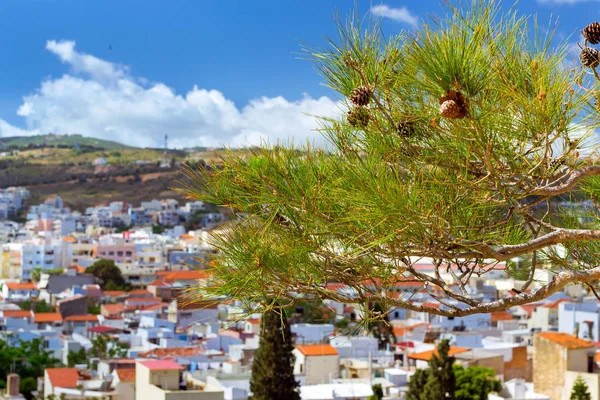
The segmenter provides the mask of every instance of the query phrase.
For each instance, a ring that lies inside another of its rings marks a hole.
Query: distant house
[[[58,397],[58,392],[54,392],[56,388],[62,388],[75,389],[78,385],[79,375],[76,368],[47,368],[44,373],[44,399],[54,396]]]
[[[575,379],[580,376],[585,380],[589,388],[594,391],[592,398],[598,398],[600,385],[600,374],[594,373],[595,363],[596,346],[594,342],[584,340],[565,333],[551,332],[544,332],[534,335],[533,380],[535,391],[548,396],[552,399],[566,399],[571,391]]]
[[[295,358],[294,375],[305,385],[312,385],[319,384],[323,382],[328,382],[330,379],[339,377],[339,355],[337,350],[329,344],[324,345],[303,345],[297,346],[293,351]]]
[[[30,299],[32,297],[36,297],[38,292],[36,285],[32,282],[5,282],[2,286],[2,297],[6,300],[21,301]]]
[[[63,319],[60,313],[56,312],[48,312],[44,313],[34,313],[34,322],[37,326],[38,329],[44,329],[49,326],[61,326],[63,322]]]
[[[96,166],[103,166],[107,164],[107,163],[106,159],[102,158],[103,157],[99,157],[95,159],[93,163]]]

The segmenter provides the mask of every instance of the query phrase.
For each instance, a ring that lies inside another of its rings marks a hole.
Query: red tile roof
[[[105,296],[110,297],[118,297],[126,295],[126,293],[125,291],[115,290],[107,290],[103,292]]]
[[[532,304],[524,304],[516,307],[519,307],[524,310],[526,314],[531,317],[532,314],[534,309],[540,306],[540,304],[539,303],[536,303]]]
[[[119,329],[113,327],[101,325],[99,325],[97,326],[91,327],[87,329],[89,331],[95,333],[104,333],[115,332],[119,330]]]
[[[148,361],[140,361],[140,363],[151,370],[183,370],[184,367],[171,360],[150,360]]]
[[[338,355],[338,351],[330,345],[297,345],[296,348],[299,352],[305,356],[325,356]]]
[[[131,297],[125,300],[125,304],[141,302],[144,303],[160,303],[162,299],[155,297]]]
[[[64,320],[63,319],[60,313],[51,312],[47,312],[45,313],[34,313],[34,323],[46,323],[61,322]]]
[[[514,319],[512,315],[507,311],[494,311],[496,312],[492,312],[490,318],[491,318],[491,322],[506,321],[512,320]]]
[[[65,318],[65,321],[75,321],[79,322],[90,321],[98,321],[98,316],[96,315],[91,314],[88,314],[84,315],[76,315],[70,316]]]
[[[29,318],[32,316],[32,312],[29,310],[8,310],[3,312],[4,317],[7,318]]]
[[[136,369],[134,368],[119,368],[115,370],[118,376],[120,381],[123,382],[135,382],[136,374]]]
[[[122,313],[125,309],[125,305],[121,303],[122,304],[104,304],[100,307],[103,309],[108,313],[111,314],[115,314]]]
[[[168,287],[170,285],[165,282],[164,278],[159,278],[154,281],[148,284],[147,286]]]
[[[48,376],[49,380],[53,387],[76,388],[78,384],[77,383],[79,376],[76,368],[47,368],[45,371]]]
[[[127,295],[134,297],[146,296],[151,297],[153,296],[152,293],[147,290],[143,289],[136,289],[138,290],[134,290],[127,293]]]
[[[32,282],[6,282],[5,284],[9,290],[35,290],[36,288],[35,284]]]
[[[168,283],[172,283],[178,281],[190,281],[203,279],[204,280],[209,278],[209,274],[207,272],[199,271],[176,271],[170,273],[165,276],[165,281]]]
[[[437,349],[418,353],[410,354],[409,353],[408,358],[418,360],[429,361],[434,354],[438,355]],[[469,348],[458,347],[454,346],[450,346],[449,352],[449,356],[451,356],[469,351]]]
[[[253,325],[260,325],[261,320],[258,318],[254,319],[248,319],[247,322]]]
[[[579,349],[595,347],[596,346],[594,342],[581,339],[577,337],[565,333],[551,332],[543,332],[538,334],[538,336],[553,342],[567,349]]]
[[[558,300],[545,304],[541,307],[552,309],[558,309],[559,305],[560,304],[564,302],[569,302],[572,300],[568,299],[558,299]]]
[[[157,358],[179,356],[188,356],[201,355],[205,353],[205,349],[202,347],[176,347],[172,348],[158,348],[139,354],[139,357],[146,358],[151,358],[155,357]]]

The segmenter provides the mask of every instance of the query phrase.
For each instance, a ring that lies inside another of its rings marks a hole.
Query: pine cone
[[[441,104],[440,109],[440,115],[445,118],[452,119],[458,118],[460,114],[460,107],[458,103],[454,100],[446,100]]]
[[[445,118],[453,119],[456,118],[465,118],[468,114],[468,103],[464,96],[459,92],[453,90],[449,90],[447,94],[439,99],[440,109],[440,115]]]
[[[372,92],[368,87],[361,86],[363,87],[358,87],[353,90],[349,98],[349,99],[354,105],[361,106],[365,106],[369,104],[371,98]]]
[[[583,65],[587,67],[593,68],[597,67],[600,63],[600,54],[597,50],[592,48],[584,47],[580,54],[580,60]]]
[[[600,43],[600,23],[596,22],[593,22],[585,27],[582,32],[582,33],[584,37],[589,43],[594,45]]]
[[[407,121],[406,122],[402,122],[398,124],[398,132],[400,136],[407,137],[413,136],[415,132],[415,127],[413,122]]]
[[[363,129],[367,127],[369,122],[369,113],[365,108],[361,107],[356,107],[347,112],[347,120],[350,125],[354,127],[363,128]]]

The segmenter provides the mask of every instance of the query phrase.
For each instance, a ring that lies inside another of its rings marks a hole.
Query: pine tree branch
[[[553,186],[545,186],[536,188],[532,190],[531,195],[546,196],[554,196],[562,194],[571,190],[583,179],[587,177],[600,175],[600,166],[587,166],[576,170],[572,172],[568,179],[563,183],[559,185]]]

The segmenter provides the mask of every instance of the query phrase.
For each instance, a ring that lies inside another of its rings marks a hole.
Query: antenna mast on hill
[[[163,159],[161,165],[161,167],[166,168],[170,167],[169,161],[168,158],[168,134],[165,134],[164,141],[164,146]]]

